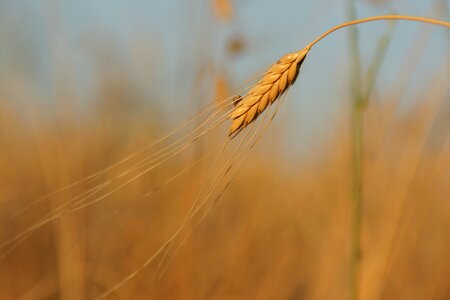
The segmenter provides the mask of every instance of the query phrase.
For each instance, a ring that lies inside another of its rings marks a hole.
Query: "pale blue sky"
[[[235,85],[265,68],[285,53],[300,49],[323,31],[345,20],[345,0],[235,0],[235,17],[230,24],[217,23],[211,13],[210,0],[129,0],[0,0],[1,17],[0,24],[0,73],[18,72],[34,83],[45,99],[46,90],[55,84],[52,74],[61,62],[70,64],[81,101],[86,101],[89,88],[97,78],[90,72],[92,68],[86,41],[96,39],[100,46],[111,47],[120,54],[122,60],[119,69],[125,64],[136,82],[152,95],[159,95],[170,106],[175,101],[189,110],[191,100],[183,96],[191,92],[197,74],[199,60],[212,62],[216,68],[225,69]],[[335,119],[338,108],[344,106],[348,71],[347,36],[344,30],[326,39],[313,50],[304,65],[298,83],[289,93],[287,108],[281,117],[294,127],[303,128],[295,134],[305,138],[312,132],[326,133],[332,128],[323,121]],[[405,55],[413,50],[409,48],[417,36],[426,32],[426,26],[410,23],[398,23],[393,41],[381,69],[377,87],[381,93],[394,89]],[[433,33],[421,59],[414,68],[414,74],[405,95],[413,95],[429,82],[430,75],[445,71],[449,53],[448,32],[443,29],[432,29]],[[393,12],[398,13],[443,18],[448,18],[449,13],[435,8],[436,0],[396,0],[384,5],[374,5],[364,1],[358,1],[358,16],[362,17]],[[368,63],[378,39],[387,29],[386,23],[361,25],[361,51],[365,67]],[[224,41],[237,32],[245,37],[249,47],[236,59],[223,58]],[[6,44],[13,36],[16,40],[15,44]],[[148,73],[148,65],[154,71]],[[201,99],[205,104],[210,99]],[[55,23],[60,28],[54,29]],[[16,58],[19,52],[21,59]]]

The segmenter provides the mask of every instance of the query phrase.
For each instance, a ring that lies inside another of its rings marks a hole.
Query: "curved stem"
[[[450,22],[443,21],[430,18],[413,16],[401,15],[380,15],[382,16],[377,16],[360,19],[343,23],[332,28],[327,31],[320,36],[307,46],[306,48],[310,48],[327,36],[335,31],[340,29],[346,27],[358,24],[382,20],[402,20],[418,22],[427,23],[441,26],[450,27]]]

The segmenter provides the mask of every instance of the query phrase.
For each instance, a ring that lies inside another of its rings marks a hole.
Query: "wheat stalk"
[[[259,115],[270,105],[278,99],[295,81],[298,75],[300,67],[310,49],[309,46],[297,52],[286,54],[280,59],[266,72],[261,80],[243,97],[236,101],[236,106],[229,116],[232,120],[232,124],[229,132],[229,136],[234,136],[249,124],[256,120]]]
[[[240,98],[235,107],[229,116],[232,122],[229,132],[229,137],[234,137],[243,129],[256,120],[259,115],[270,105],[276,101],[290,86],[294,84],[299,73],[300,67],[312,47],[321,40],[330,34],[342,28],[359,24],[364,23],[382,20],[402,20],[419,22],[448,27],[450,28],[450,22],[443,21],[429,18],[403,15],[382,15],[360,19],[340,24],[330,29],[321,35],[303,49],[297,52],[287,54],[280,59],[266,72],[261,80],[244,96]]]

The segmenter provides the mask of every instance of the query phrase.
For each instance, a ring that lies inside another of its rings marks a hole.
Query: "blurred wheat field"
[[[352,174],[348,107],[344,104],[329,123],[330,131],[306,158],[286,153],[286,140],[297,139],[296,130],[290,130],[294,94],[289,94],[283,108],[259,144],[214,208],[177,250],[169,255],[167,263],[160,265],[157,259],[112,295],[110,299],[348,299],[350,245]],[[70,75],[72,65],[63,64],[50,80],[53,84],[49,99],[42,99],[42,87],[19,72],[0,73],[0,244],[12,238],[47,214],[90,188],[89,182],[83,182],[69,189],[55,192],[119,161],[172,129],[170,117],[180,121],[188,115],[185,105],[199,107],[230,92],[231,70],[201,61],[202,53],[195,53],[197,77],[185,83],[193,86],[180,108],[170,115],[156,86],[149,93],[127,64],[146,65],[137,53],[131,62],[125,62],[120,55],[91,41],[86,44],[95,48],[91,59],[99,71],[94,80],[92,101],[80,103],[80,92]],[[430,33],[421,31],[404,60],[404,69],[398,72],[390,90],[382,92],[375,89],[365,114],[364,125],[362,253],[360,299],[450,299],[450,167],[449,74],[444,66],[448,59],[427,73],[430,79],[412,93],[408,87],[415,61],[420,64],[424,41],[430,38]],[[200,161],[181,176],[160,188],[160,184],[200,157],[207,156],[212,145],[220,145],[226,136],[226,131],[196,143],[184,153],[122,187],[123,181],[113,180],[130,165],[109,170],[99,176],[100,181],[112,180],[104,192],[113,192],[102,201],[55,219],[29,235],[0,260],[0,299],[94,299],[141,266],[177,228],[208,176],[213,158]],[[236,16],[230,1],[211,1],[215,19],[231,23]],[[225,65],[233,65],[248,45],[239,38],[232,41]],[[34,73],[39,67],[26,65],[23,73]],[[154,69],[142,71],[147,75],[159,72],[156,62]],[[305,67],[305,78],[315,65],[311,63]],[[146,44],[134,47],[135,52],[145,51]],[[412,99],[407,108],[402,107],[404,98]],[[6,42],[15,38],[0,36]],[[17,62],[23,62],[18,53]]]
[[[349,203],[348,137],[344,126],[340,127],[316,162],[302,165],[296,170],[287,170],[279,165],[280,158],[269,159],[261,155],[249,161],[222,201],[170,263],[167,271],[159,281],[154,281],[154,268],[149,268],[119,291],[116,298],[191,299],[205,298],[282,299],[345,299],[348,249]],[[436,109],[427,104],[389,127],[390,107],[378,107],[370,110],[367,124],[368,142],[363,230],[362,299],[447,299],[449,295],[450,255],[449,220],[449,171],[450,153],[447,145],[441,148],[429,148],[430,128]],[[105,220],[105,215],[146,192],[160,174],[143,177],[99,205],[64,217],[34,234],[1,262],[1,299],[91,298],[137,266],[177,225],[204,173],[199,168],[189,172],[188,179],[182,178],[144,202]],[[63,124],[37,120],[32,132],[14,109],[3,104],[2,132],[1,191],[2,239],[6,239],[62,201],[71,197],[70,193],[64,193],[14,218],[10,217],[30,200],[90,174],[102,165],[116,161],[136,146],[116,137],[114,127],[101,122],[78,122],[65,120]],[[131,141],[145,140],[152,130],[145,124],[132,124],[123,134]]]

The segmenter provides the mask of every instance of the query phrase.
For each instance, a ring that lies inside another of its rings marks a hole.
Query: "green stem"
[[[361,259],[362,254],[361,243],[362,206],[363,198],[362,192],[363,182],[362,178],[363,158],[363,140],[364,102],[362,98],[356,98],[354,104],[352,114],[351,133],[352,131],[352,213],[351,236],[351,249],[349,269],[349,288],[350,290],[349,299],[354,300],[359,299],[360,269]]]
[[[350,231],[351,242],[350,247],[349,280],[349,300],[358,300],[359,296],[361,251],[360,241],[361,237],[362,193],[362,170],[363,148],[363,129],[364,111],[366,99],[363,100],[361,84],[361,62],[359,48],[359,33],[356,26],[352,26],[349,31],[349,53],[351,61],[351,73],[352,105],[351,132],[352,154],[351,152],[352,170],[352,221]],[[347,18],[351,20],[356,19],[356,5],[355,0],[347,0]]]
[[[359,49],[358,42],[359,44],[359,33],[357,27],[354,26],[349,29],[349,54],[351,59],[352,67],[351,77],[352,79],[351,85],[352,89],[352,97],[355,103],[361,96],[361,65]],[[356,19],[356,9],[355,0],[348,0],[348,10],[347,14],[349,19],[352,20]]]

